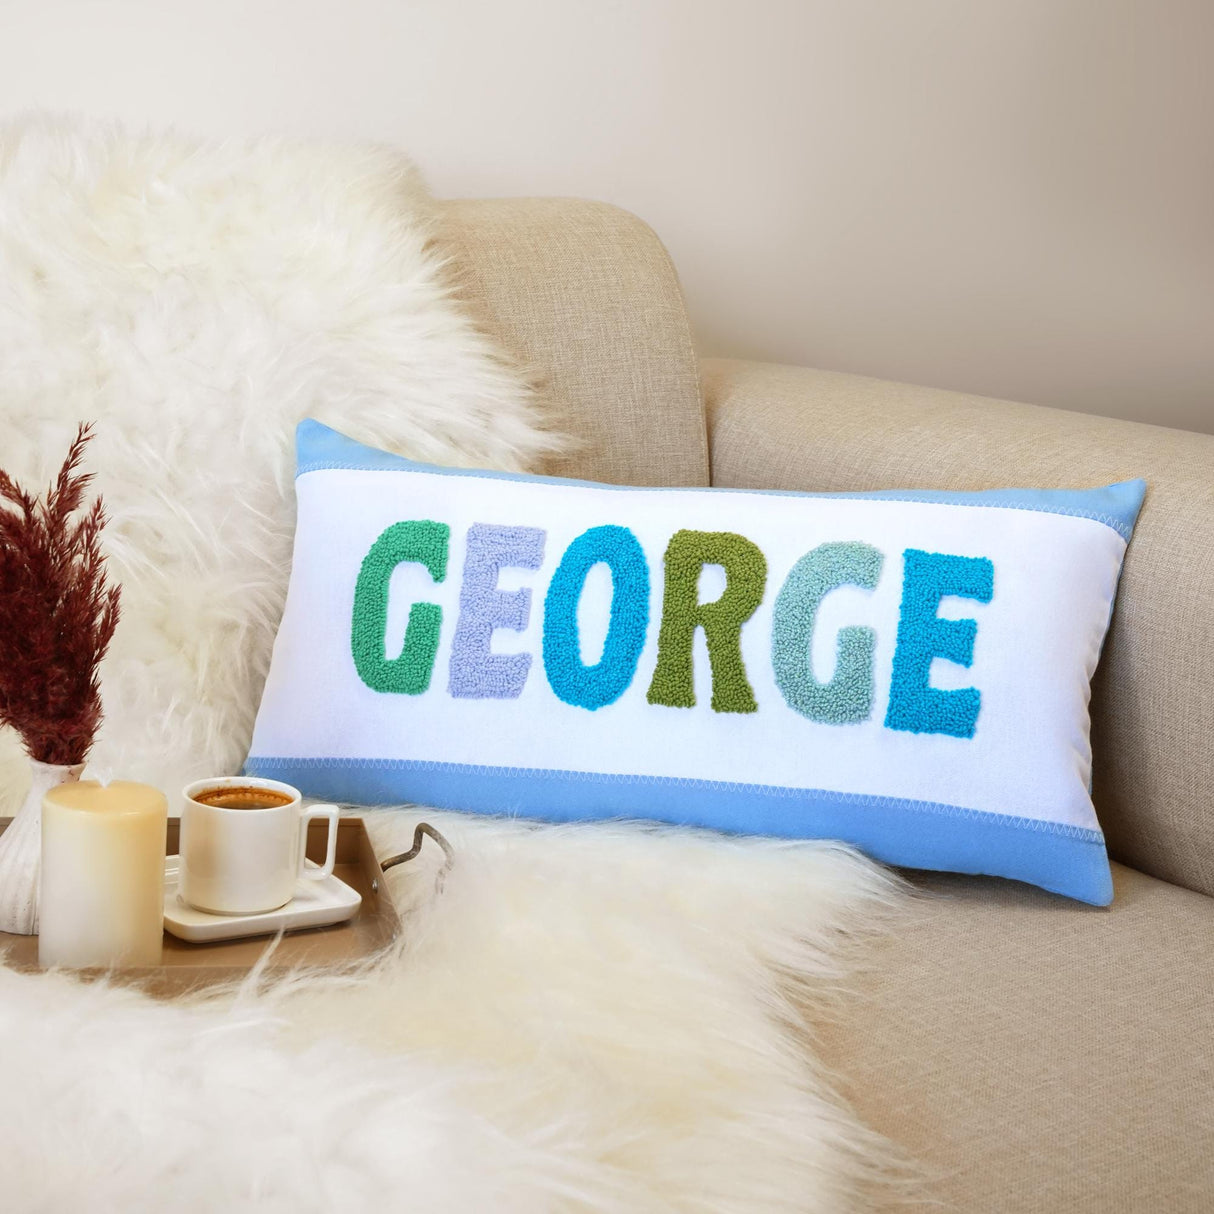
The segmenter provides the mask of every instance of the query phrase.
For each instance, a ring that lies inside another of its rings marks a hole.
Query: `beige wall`
[[[571,194],[610,199],[646,217],[666,240],[681,270],[702,345],[707,351],[812,364],[1214,431],[1214,2],[1210,0],[206,0],[0,0],[0,111],[42,104],[220,133],[269,130],[390,140],[412,151],[442,195]]]

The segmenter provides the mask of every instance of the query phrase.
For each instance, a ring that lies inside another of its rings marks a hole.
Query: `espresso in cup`
[[[321,879],[332,873],[335,861],[339,809],[332,805],[302,806],[300,791],[279,781],[247,777],[223,777],[193,782],[184,789],[180,837],[179,897],[191,907],[211,914],[242,915],[259,914],[281,908],[293,898],[298,881]],[[315,818],[326,818],[329,828],[324,866],[306,868],[305,859],[308,823]]]
[[[225,809],[248,810],[274,808],[290,804],[292,799],[291,795],[268,788],[248,785],[235,785],[207,788],[196,794],[193,799],[201,804]]]

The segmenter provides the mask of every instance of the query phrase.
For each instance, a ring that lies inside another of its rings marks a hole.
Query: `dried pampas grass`
[[[120,588],[108,585],[100,541],[106,518],[101,498],[84,503],[93,476],[80,470],[92,427],[81,424],[56,479],[42,500],[22,488],[0,468],[0,724],[17,730],[30,757],[43,764],[70,766],[85,762],[102,717],[98,668],[109,647],[119,619]]]

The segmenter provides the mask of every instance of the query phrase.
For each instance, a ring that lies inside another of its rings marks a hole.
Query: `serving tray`
[[[383,874],[361,817],[345,817],[339,823],[334,874],[361,896],[361,906],[353,919],[336,925],[286,932],[264,969],[268,979],[297,967],[332,967],[367,959],[391,943],[400,932],[400,920],[384,888]],[[110,973],[116,981],[137,985],[158,997],[172,998],[199,988],[239,980],[261,959],[273,935],[208,943],[188,943],[165,932],[161,963],[158,967],[77,971],[88,978]],[[24,971],[38,971],[37,938],[0,932],[0,952],[9,968]],[[320,863],[324,858],[328,824],[322,821],[309,825],[307,856]],[[179,819],[168,821],[167,855],[177,855],[179,846]],[[0,817],[0,834],[12,820]]]

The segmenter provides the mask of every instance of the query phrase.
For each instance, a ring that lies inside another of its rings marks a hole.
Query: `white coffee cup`
[[[333,873],[340,811],[333,805],[318,805],[303,809],[299,790],[279,781],[249,777],[219,777],[195,781],[185,787],[181,818],[179,894],[190,907],[212,914],[256,914],[278,909],[292,899],[299,879],[319,880]],[[329,822],[325,864],[319,868],[305,868],[308,822],[321,817]],[[221,799],[235,800],[240,789],[264,791],[267,799],[282,799],[280,804],[237,808],[205,803],[206,794]]]

